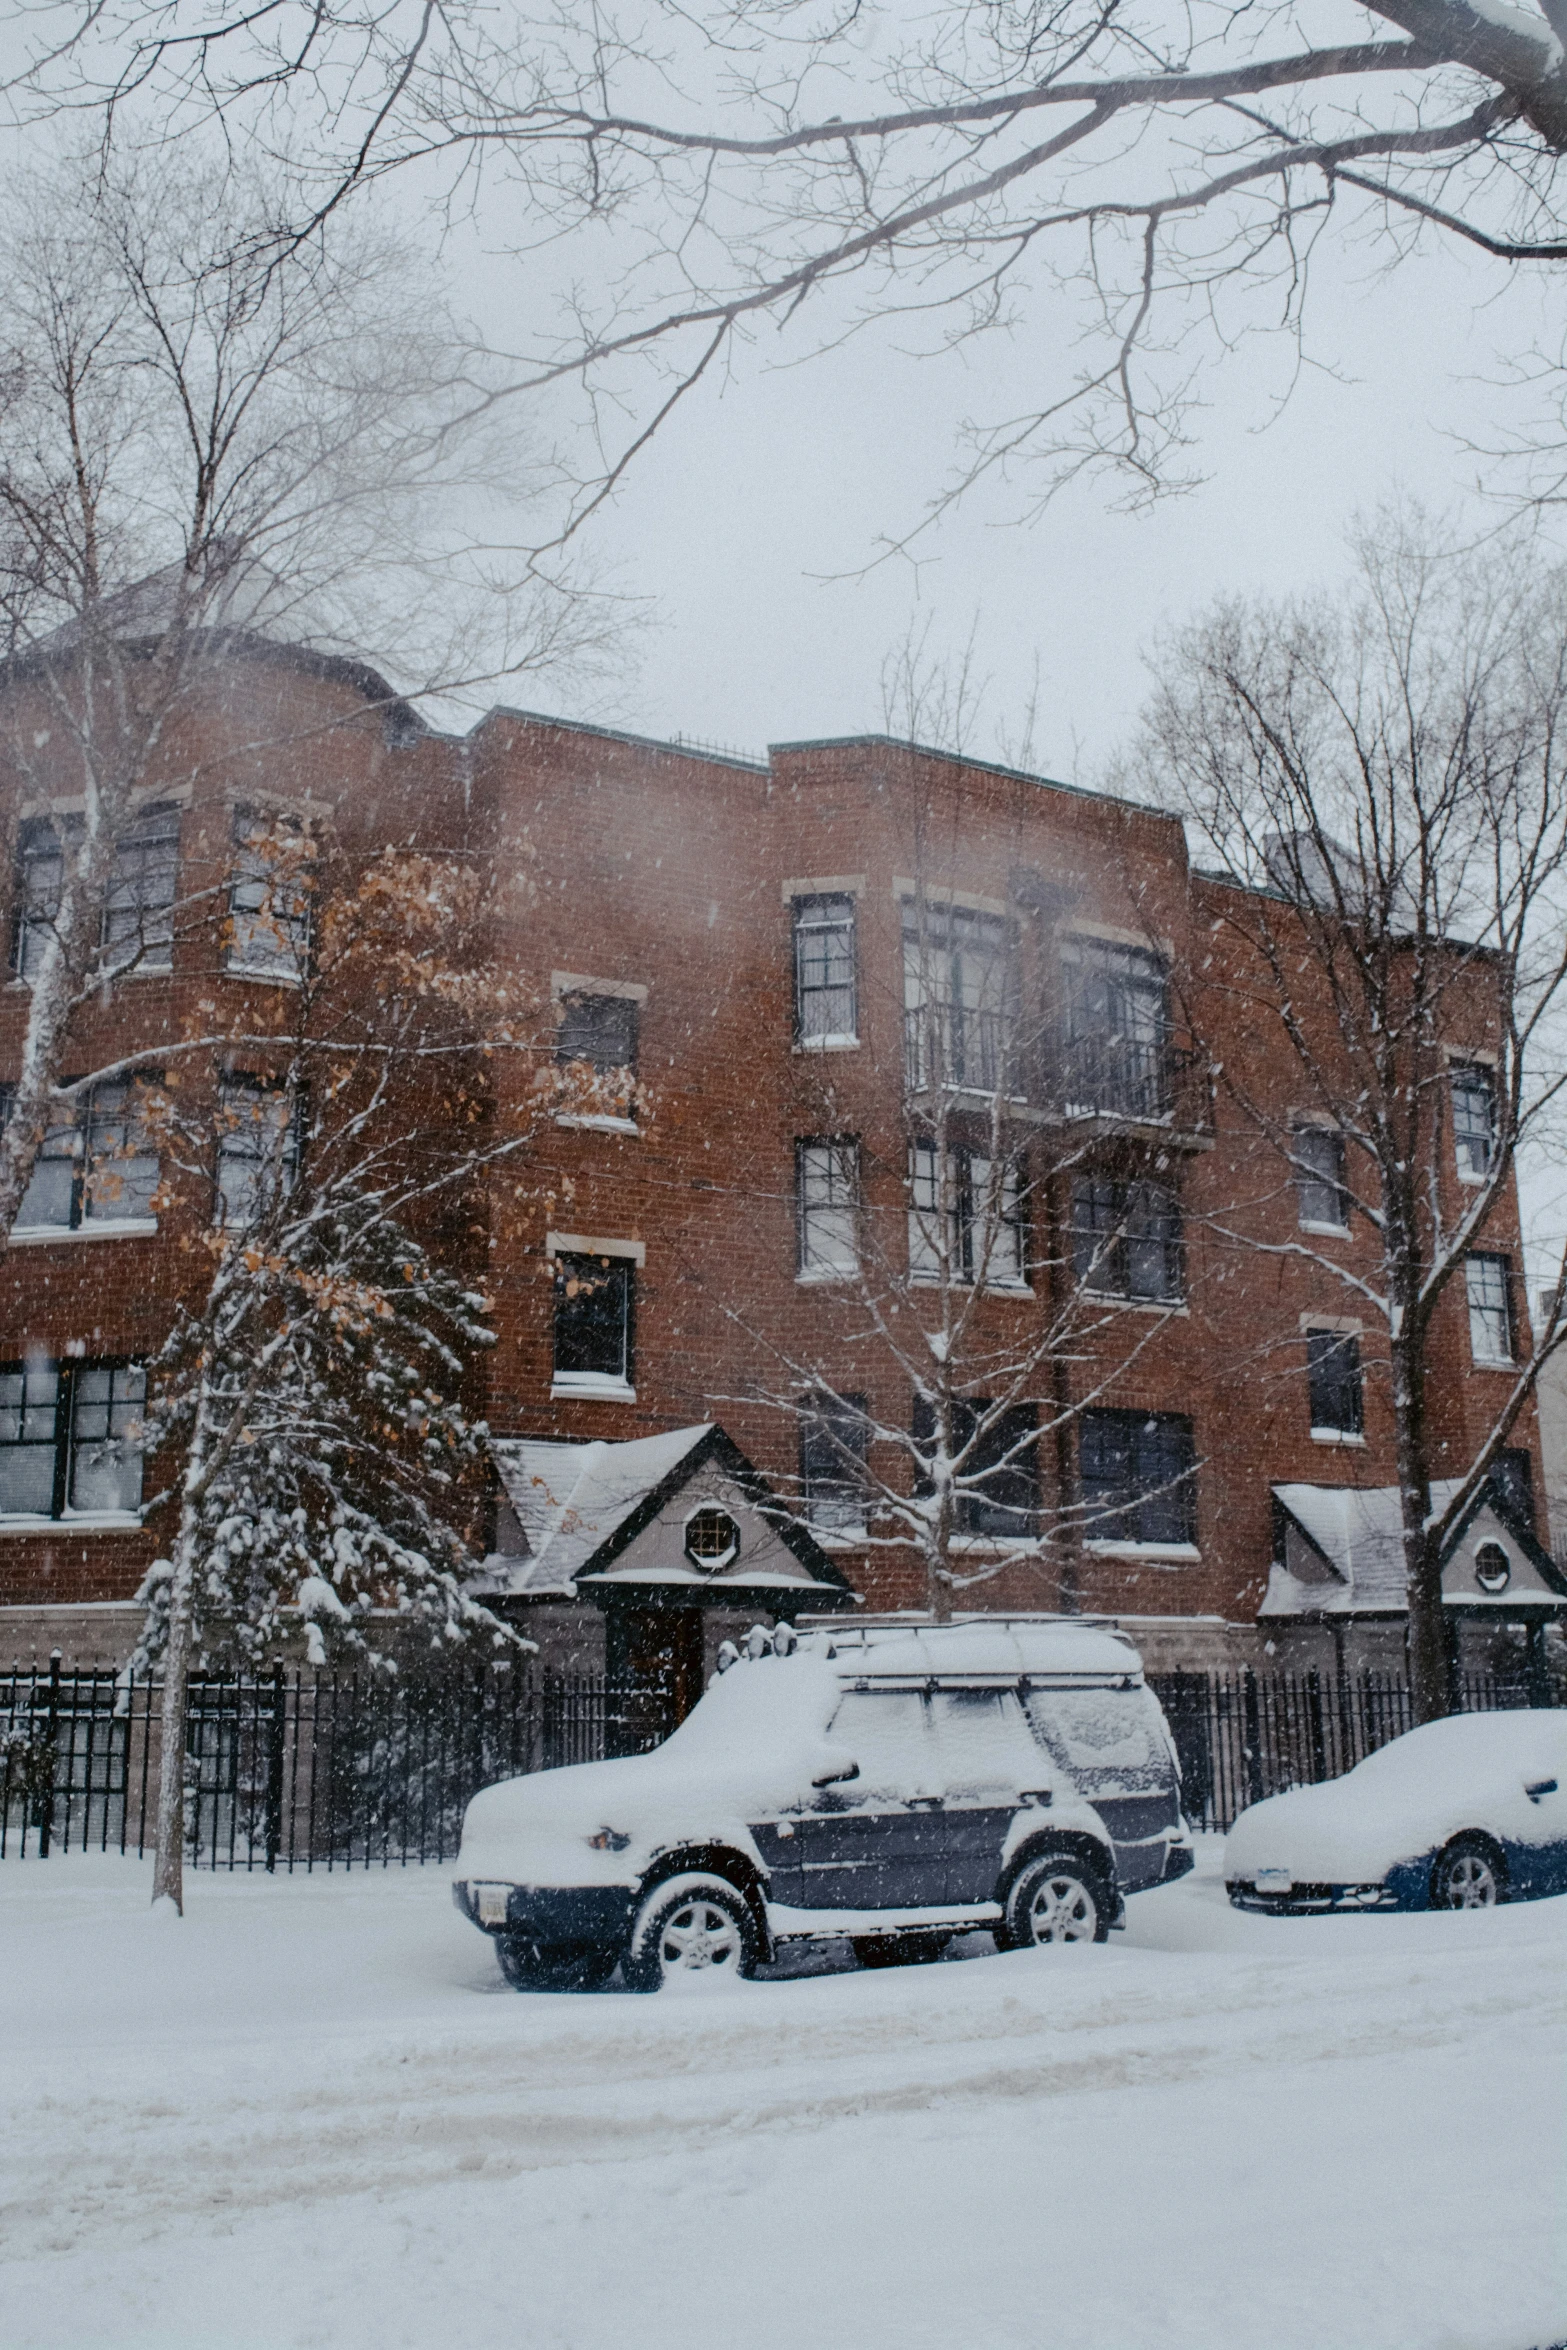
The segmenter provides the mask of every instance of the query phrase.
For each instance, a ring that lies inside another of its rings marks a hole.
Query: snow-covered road
[[[1567,2334],[1567,1901],[1459,1917],[1267,1921],[1229,1912],[1209,1856],[1194,1880],[1132,1902],[1130,1931],[1102,1949],[986,1956],[894,1973],[824,1972],[688,1997],[521,1998],[503,1988],[486,1943],[449,1908],[444,1872],[286,1880],[195,1878],[184,1923],[151,1917],[139,1863],[74,1859],[0,1869],[4,2133],[0,2143],[0,2344],[282,2350],[283,2345],[553,2350],[711,2350],[1051,2346],[1057,2339],[1137,2350],[1529,2350]]]

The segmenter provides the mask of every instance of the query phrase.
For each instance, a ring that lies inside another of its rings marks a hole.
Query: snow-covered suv
[[[519,1988],[591,1987],[620,1965],[630,1987],[649,1990],[693,1969],[746,1974],[790,1937],[849,1936],[863,1964],[935,1957],[954,1933],[986,1928],[1003,1947],[1101,1940],[1122,1915],[1124,1894],[1183,1874],[1192,1864],[1173,1741],[1125,1635],[1081,1623],[1009,1621],[909,1631],[904,1626],[751,1636],[749,1653],[716,1678],[685,1722],[653,1753],[533,1774],[484,1789],[468,1806],[453,1895],[466,1916],[493,1936],[504,1974]]]

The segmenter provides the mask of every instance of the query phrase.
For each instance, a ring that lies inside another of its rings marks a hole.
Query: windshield
[[[1033,1733],[1087,1795],[1156,1792],[1168,1786],[1173,1766],[1161,1719],[1153,1702],[1144,1690],[1092,1689],[1032,1690],[1025,1703]]]

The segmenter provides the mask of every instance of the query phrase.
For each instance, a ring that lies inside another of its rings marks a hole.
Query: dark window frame
[[[853,892],[799,893],[791,898],[791,939],[793,974],[793,1041],[807,1048],[830,1044],[859,1044],[858,938],[857,902]],[[822,941],[823,973],[831,973],[831,938],[847,933],[847,976],[809,977],[808,964],[812,941]],[[826,1024],[814,1027],[809,1016],[811,1007],[847,995],[848,1027]]]
[[[239,802],[232,808],[231,841],[234,863],[227,886],[229,933],[223,959],[225,973],[239,978],[266,981],[302,981],[308,974],[314,939],[314,906],[307,880],[302,877],[291,904],[279,903],[277,864],[259,855],[257,841],[293,832],[304,846],[304,827],[297,819]],[[251,948],[264,927],[272,932],[273,945],[251,958]],[[242,893],[261,892],[253,906],[240,903]]]
[[[1291,1141],[1292,1171],[1297,1197],[1298,1222],[1301,1228],[1346,1232],[1349,1228],[1350,1208],[1345,1137],[1337,1127],[1304,1123],[1295,1129]],[[1314,1150],[1332,1159],[1331,1167],[1313,1167],[1308,1163]],[[1323,1205],[1331,1212],[1314,1215],[1312,1208]]]
[[[945,901],[905,894],[900,914],[904,985],[905,1077],[911,1092],[939,1090],[1021,1098],[1019,1077],[1012,1064],[1020,1007],[1019,931],[1013,918]]]
[[[115,842],[114,865],[104,900],[101,940],[102,952],[110,957],[128,942],[137,942],[137,951],[128,967],[150,972],[171,970],[174,940],[173,911],[177,904],[182,812],[175,801],[153,802],[140,809]]]
[[[1364,1434],[1364,1373],[1358,1332],[1346,1332],[1325,1325],[1308,1327],[1306,1334],[1308,1395],[1311,1432],[1358,1438]]]
[[[797,1137],[795,1143],[795,1192],[796,1270],[798,1278],[817,1281],[851,1279],[859,1271],[861,1258],[861,1217],[863,1212],[861,1146],[859,1137],[850,1135],[817,1135]],[[851,1218],[852,1260],[842,1267],[822,1261],[813,1262],[807,1245],[811,1214],[836,1215],[846,1210]],[[847,1197],[844,1201],[808,1197],[807,1155],[811,1153],[830,1153],[846,1176]]]
[[[267,1200],[242,1221],[228,1217],[224,1180],[225,1159],[261,1169],[272,1159],[282,1174],[281,1196],[287,1198],[297,1179],[302,1152],[305,1103],[301,1095],[283,1082],[244,1071],[230,1071],[220,1079],[217,1142],[214,1157],[213,1190],[213,1225],[218,1230],[244,1230],[269,1211],[273,1201]],[[247,1151],[236,1146],[246,1127],[226,1121],[231,1098],[243,1096],[260,1108],[273,1100],[287,1112],[270,1126],[258,1115],[248,1129],[256,1138],[256,1148]]]
[[[1184,1302],[1186,1294],[1185,1242],[1180,1197],[1174,1186],[1147,1178],[1084,1174],[1072,1182],[1072,1240],[1075,1277],[1091,1295],[1111,1297],[1131,1303],[1173,1305]],[[1138,1265],[1150,1261],[1155,1251],[1163,1268],[1159,1286],[1138,1285]],[[1149,1227],[1162,1221],[1166,1228],[1162,1233]],[[1141,1212],[1134,1194],[1142,1194]]]
[[[1493,1170],[1498,1145],[1496,1072],[1489,1064],[1476,1061],[1454,1062],[1448,1071],[1456,1171],[1463,1182],[1484,1182]],[[1460,1109],[1461,1102],[1471,1104],[1483,1100],[1484,1117],[1476,1119],[1470,1108]]]
[[[636,1264],[629,1256],[560,1250],[553,1255],[552,1379],[556,1382],[590,1378],[630,1388],[635,1386],[635,1342]],[[600,1288],[619,1298],[620,1368],[613,1370],[589,1363],[563,1364],[561,1360],[563,1323],[578,1319],[582,1333],[578,1340],[584,1351],[593,1316],[586,1305],[577,1313],[577,1299],[569,1294],[569,1283],[574,1280],[593,1285],[582,1292],[588,1299]]]
[[[1007,1406],[984,1433],[975,1459],[958,1473],[991,1480],[990,1490],[960,1492],[956,1504],[957,1532],[979,1539],[1027,1541],[1037,1539],[1040,1515],[1040,1482],[1038,1460],[1038,1406],[1030,1401]],[[970,1442],[980,1417],[992,1408],[991,1398],[954,1398],[954,1445],[959,1452]],[[928,1456],[935,1432],[935,1408],[923,1397],[915,1396],[911,1425],[916,1451]],[[927,1493],[932,1489],[927,1471],[916,1469],[916,1492]],[[1015,1444],[1023,1447],[1010,1462],[1003,1459]]]
[[[81,1392],[89,1375],[108,1373],[112,1379],[124,1374],[136,1374],[142,1391],[133,1398],[116,1398],[112,1390],[106,1402],[110,1428],[117,1403],[133,1402],[144,1410],[146,1366],[140,1359],[119,1354],[97,1357],[0,1361],[0,1379],[21,1378],[24,1383],[31,1374],[50,1373],[54,1378],[53,1431],[47,1442],[53,1456],[50,1506],[47,1511],[0,1511],[0,1522],[40,1519],[68,1523],[74,1518],[100,1518],[111,1513],[98,1509],[77,1508],[71,1501],[80,1453],[89,1445],[109,1440],[82,1436],[79,1425],[80,1411],[99,1407]],[[138,1503],[120,1513],[128,1518],[138,1513],[145,1449],[138,1446]],[[0,1435],[0,1452],[19,1448],[21,1440]],[[0,1408],[6,1416],[19,1407],[6,1398]],[[44,1450],[45,1439],[37,1439],[37,1449]]]
[[[19,1205],[15,1229],[22,1232],[73,1232],[98,1228],[110,1231],[123,1224],[156,1224],[158,1212],[149,1203],[135,1213],[110,1205],[100,1213],[93,1213],[94,1190],[92,1172],[95,1165],[113,1166],[114,1158],[107,1154],[94,1155],[93,1136],[99,1124],[124,1123],[129,1133],[133,1120],[116,1116],[103,1097],[116,1092],[130,1098],[139,1085],[153,1090],[162,1083],[161,1073],[146,1071],[121,1080],[106,1080],[67,1104],[71,1115],[48,1124],[35,1161],[35,1177],[38,1165],[68,1159],[72,1170],[66,1219],[31,1222],[22,1213],[28,1194]],[[151,1160],[153,1172],[147,1187],[150,1196],[161,1184],[161,1155],[156,1150],[128,1151],[119,1154],[124,1165]],[[8,1120],[14,1086],[0,1087],[0,1128]],[[69,1149],[49,1149],[63,1138],[69,1139]]]
[[[1465,1257],[1465,1296],[1468,1313],[1472,1359],[1480,1364],[1512,1367],[1517,1361],[1518,1322],[1513,1299],[1513,1271],[1511,1255],[1503,1252],[1474,1250]],[[1476,1343],[1476,1317],[1499,1311],[1505,1323],[1506,1351],[1502,1353],[1482,1352]],[[1494,1279],[1499,1293],[1489,1300],[1476,1301],[1470,1268],[1494,1268]]]
[[[600,1075],[624,1069],[636,1076],[640,1043],[640,1000],[613,990],[586,985],[561,993],[554,1059],[562,1067],[585,1062]],[[624,1034],[610,1041],[595,1032],[597,1025],[612,1028],[618,1021]],[[625,1044],[630,1050],[612,1049]]]
[[[1082,1412],[1079,1422],[1079,1471],[1085,1543],[1131,1543],[1148,1548],[1195,1548],[1197,1544],[1197,1461],[1193,1424],[1188,1415],[1100,1407]]]
[[[840,1395],[823,1388],[806,1399],[799,1420],[799,1472],[802,1503],[807,1523],[817,1532],[851,1537],[867,1532],[871,1495],[868,1461],[870,1438],[867,1397],[862,1393]]]
[[[934,1138],[918,1136],[909,1145],[908,1257],[910,1282],[923,1287],[940,1283],[940,1264],[921,1265],[917,1252],[924,1239],[919,1220],[930,1226],[940,1215],[943,1155],[950,1163],[955,1177],[951,1186],[949,1263],[953,1282],[967,1288],[977,1281],[982,1220],[976,1210],[975,1164],[988,1168],[994,1164],[987,1150],[967,1143],[947,1143],[945,1150]],[[1033,1293],[1029,1273],[1029,1186],[1026,1160],[1020,1155],[1003,1161],[1003,1201],[984,1288],[1003,1294]],[[918,1198],[922,1159],[930,1162],[934,1204],[922,1208]],[[1004,1231],[1011,1231],[1013,1271],[997,1271],[1005,1253],[1000,1243]],[[1010,1169],[1013,1206],[1010,1214],[1005,1209],[1005,1176]],[[990,1182],[987,1175],[979,1187],[982,1192]]]

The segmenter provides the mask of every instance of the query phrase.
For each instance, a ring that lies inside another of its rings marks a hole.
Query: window
[[[562,997],[555,1058],[561,1065],[584,1062],[598,1072],[636,1071],[638,1044],[639,1005],[636,999],[620,995],[582,992]]]
[[[171,957],[179,846],[179,811],[174,805],[162,804],[146,809],[118,839],[103,912],[101,943],[113,967],[168,969]],[[58,914],[63,890],[66,856],[78,851],[85,831],[82,817],[30,819],[21,829],[13,961],[18,977],[35,977]]]
[[[801,1484],[808,1522],[820,1533],[863,1535],[867,1521],[868,1485],[867,1461],[869,1433],[864,1395],[840,1396],[824,1391],[811,1397],[800,1424]]]
[[[557,1388],[582,1392],[602,1391],[606,1386],[629,1389],[632,1373],[633,1264],[621,1256],[560,1254],[555,1257],[554,1383]]]
[[[812,895],[793,899],[796,1040],[805,1046],[848,1045],[858,1042],[855,964],[855,903],[849,895]]]
[[[104,905],[103,946],[109,959],[115,966],[139,965],[144,968],[167,969],[171,962],[179,844],[179,810],[171,804],[148,808],[116,841],[114,872]]]
[[[1331,1128],[1304,1126],[1294,1132],[1291,1145],[1300,1225],[1304,1228],[1330,1227],[1336,1230],[1348,1228],[1349,1206],[1345,1179],[1345,1146],[1342,1134]]]
[[[1510,1262],[1505,1255],[1477,1254],[1467,1257],[1465,1267],[1472,1356],[1477,1362],[1510,1363],[1513,1359],[1513,1338],[1510,1293]]]
[[[19,977],[30,980],[39,970],[61,901],[66,850],[77,848],[84,828],[79,816],[53,821],[44,817],[24,822],[20,831],[12,966]]]
[[[154,1079],[95,1086],[75,1111],[47,1130],[17,1214],[16,1231],[69,1230],[153,1221],[160,1164],[149,1133],[147,1093]]]
[[[1490,1595],[1495,1596],[1505,1591],[1511,1578],[1511,1562],[1505,1549],[1496,1542],[1483,1542],[1476,1550],[1474,1561],[1475,1578],[1478,1585]]]
[[[693,1513],[685,1528],[685,1553],[699,1571],[713,1573],[733,1563],[740,1551],[740,1529],[730,1514],[716,1505],[704,1505]]]
[[[1067,954],[1067,1107],[1080,1113],[1105,1112],[1136,1119],[1160,1120],[1170,1112],[1168,987],[1165,963],[1151,951],[1080,937],[1072,942]]]
[[[919,1690],[847,1691],[834,1715],[828,1735],[858,1766],[858,1779],[847,1788],[833,1791],[857,1804],[888,1798],[905,1803],[910,1795],[937,1793],[940,1759],[931,1742],[925,1697]]]
[[[1006,1407],[981,1429],[980,1424],[992,1407],[988,1399],[959,1399],[952,1403],[952,1440],[955,1455],[963,1456],[957,1474],[964,1481],[955,1510],[961,1532],[989,1538],[1032,1538],[1038,1523],[1037,1410],[1031,1403]],[[933,1406],[920,1396],[915,1398],[913,1432],[917,1451],[929,1459],[935,1445],[936,1418]],[[920,1477],[919,1491],[931,1490],[928,1475]]]
[[[1533,1462],[1530,1452],[1524,1447],[1506,1447],[1498,1452],[1491,1465],[1488,1481],[1492,1497],[1504,1513],[1533,1531],[1536,1526]]]
[[[1085,1411],[1080,1421],[1080,1468],[1086,1539],[1091,1543],[1111,1542],[1184,1547],[1195,1543],[1195,1455],[1191,1420],[1182,1415],[1109,1410]]]
[[[1311,1431],[1315,1435],[1359,1436],[1364,1431],[1362,1369],[1358,1336],[1327,1328],[1316,1328],[1307,1331],[1308,1382]]]
[[[67,1517],[74,1514],[128,1514],[140,1508],[145,1374],[139,1365],[72,1361],[63,1364],[35,1363],[0,1366],[0,1517]]]
[[[1484,1064],[1459,1064],[1452,1069],[1451,1080],[1455,1150],[1458,1172],[1462,1180],[1481,1182],[1491,1170],[1496,1144],[1496,1104],[1493,1072]]]
[[[831,1279],[853,1274],[858,1268],[859,1150],[856,1142],[803,1140],[796,1144],[798,1274],[804,1279]]]
[[[229,939],[225,965],[232,972],[255,977],[296,979],[304,976],[310,945],[310,897],[303,831],[294,821],[238,807],[234,812],[233,835],[236,853],[229,893]]]
[[[216,1177],[215,1221],[221,1229],[245,1229],[264,1215],[278,1197],[290,1192],[297,1174],[300,1145],[298,1105],[286,1087],[236,1075],[225,1080],[220,1091]]]
[[[942,1153],[933,1141],[914,1144],[910,1158],[909,1265],[911,1278],[920,1281],[980,1282],[989,1287],[1019,1289],[1027,1287],[1026,1236],[1020,1171],[1014,1162],[993,1162],[990,1157],[961,1146]]]
[[[1183,1250],[1178,1199],[1165,1187],[1149,1181],[1125,1182],[1103,1178],[1082,1178],[1073,1184],[1073,1239],[1076,1276],[1087,1288],[1101,1294],[1141,1301],[1175,1302],[1183,1295]]]
[[[917,1091],[939,1086],[992,1094],[1010,1083],[1009,1065],[1015,1012],[1016,974],[1012,925],[1003,917],[905,898],[903,910],[906,1082]]]

